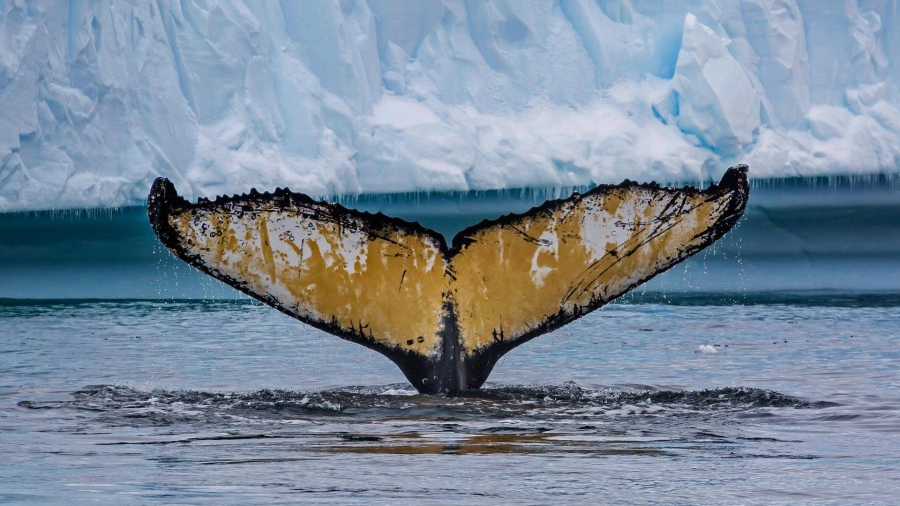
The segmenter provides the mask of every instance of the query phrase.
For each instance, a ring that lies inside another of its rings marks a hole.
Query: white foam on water
[[[701,345],[697,348],[696,353],[703,354],[717,354],[718,350],[713,346],[709,345]]]

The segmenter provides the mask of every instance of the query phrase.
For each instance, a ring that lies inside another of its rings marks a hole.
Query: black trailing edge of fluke
[[[283,189],[187,202],[168,179],[158,177],[151,187],[147,209],[150,223],[161,243],[176,256],[205,273],[305,323],[383,354],[398,365],[412,385],[422,393],[454,394],[480,388],[501,356],[533,338],[557,329],[606,304],[712,244],[734,227],[746,208],[749,192],[746,164],[728,169],[719,182],[703,190],[694,187],[666,188],[654,183],[640,184],[626,180],[618,185],[600,185],[585,193],[545,203],[526,212],[483,221],[458,233],[449,246],[440,234],[418,224],[383,215],[361,212]]]

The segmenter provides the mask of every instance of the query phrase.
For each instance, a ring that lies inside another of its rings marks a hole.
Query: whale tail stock
[[[303,322],[379,352],[391,359],[421,393],[453,393],[481,387],[501,355],[533,338],[560,327],[600,307],[712,244],[734,226],[746,207],[749,191],[746,165],[730,168],[719,183],[702,190],[692,187],[676,189],[626,181],[618,185],[603,185],[566,199],[551,201],[522,214],[511,214],[470,227],[457,234],[449,247],[439,233],[400,219],[348,209],[284,189],[189,202],[178,195],[171,181],[158,177],[148,197],[148,217],[157,236],[171,252],[194,267]]]

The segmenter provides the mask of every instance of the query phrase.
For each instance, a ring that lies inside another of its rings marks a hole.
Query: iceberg
[[[321,197],[386,193],[580,187],[629,179],[666,182],[717,180],[731,164],[749,163],[753,179],[897,173],[900,156],[900,74],[896,3],[847,0],[689,0],[668,3],[639,0],[568,0],[533,2],[514,0],[325,0],[314,2],[223,0],[98,1],[10,0],[0,4],[0,211],[109,207],[142,204],[154,178],[168,177],[189,199],[281,187]]]
[[[754,142],[753,135],[760,127],[760,100],[742,66],[729,52],[725,41],[711,29],[701,24],[693,14],[688,14],[685,20],[684,33],[673,79],[673,90],[677,95],[678,114],[676,120],[680,129],[688,135],[692,134],[712,150],[723,154],[737,155]]]

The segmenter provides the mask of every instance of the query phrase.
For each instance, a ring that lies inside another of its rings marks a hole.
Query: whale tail
[[[450,247],[439,233],[400,219],[348,209],[284,189],[189,203],[178,195],[170,180],[157,178],[148,198],[148,217],[159,239],[171,252],[194,267],[303,322],[379,352],[391,359],[421,393],[451,393],[480,388],[501,356],[522,343],[560,327],[600,307],[712,244],[734,226],[746,207],[749,191],[746,165],[729,169],[720,182],[704,190],[692,187],[676,189],[626,181],[619,185],[603,185],[566,199],[551,201],[522,214],[511,214],[467,228],[455,236]]]

